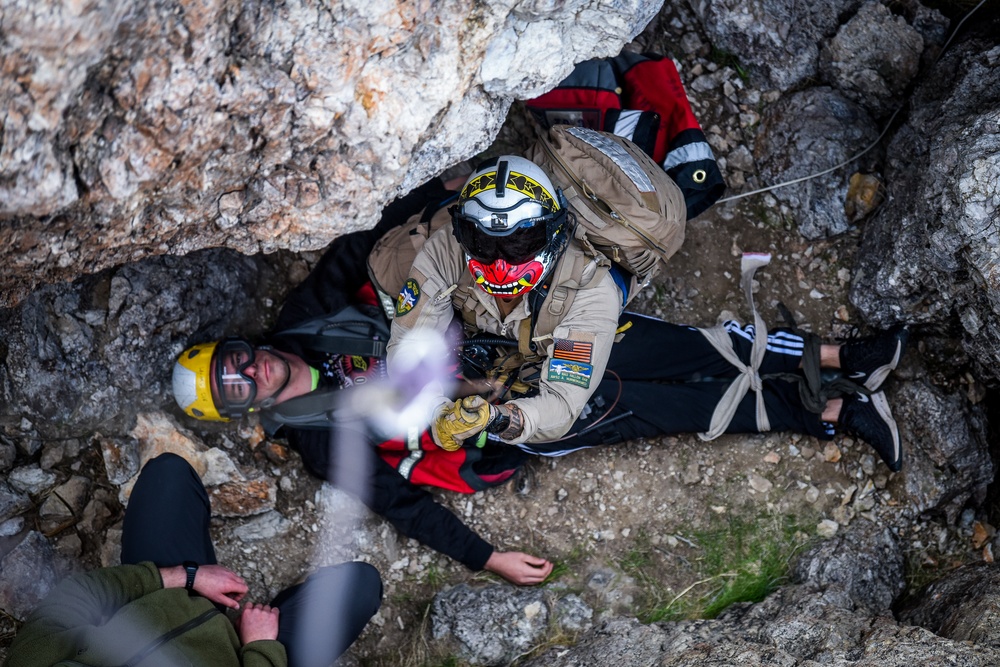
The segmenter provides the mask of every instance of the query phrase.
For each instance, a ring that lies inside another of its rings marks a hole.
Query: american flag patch
[[[587,363],[591,363],[593,343],[588,342],[579,341],[564,339],[555,339],[553,353],[552,357],[555,359]]]

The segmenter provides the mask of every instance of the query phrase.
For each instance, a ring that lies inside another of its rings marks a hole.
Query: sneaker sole
[[[894,472],[899,472],[902,466],[901,443],[897,425],[893,417],[887,400],[884,393],[880,392],[870,396],[873,405],[881,418],[889,426],[893,442],[893,456],[892,461],[885,461],[889,468]]]
[[[897,340],[896,350],[892,360],[887,364],[880,367],[873,371],[864,382],[864,386],[871,391],[877,391],[888,376],[890,372],[896,368],[901,357],[908,338],[908,332],[904,328]]]

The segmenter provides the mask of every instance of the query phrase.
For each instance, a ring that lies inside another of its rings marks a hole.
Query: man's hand
[[[276,640],[278,636],[279,622],[279,609],[261,604],[248,603],[238,619],[237,628],[242,644],[247,644],[253,641],[264,640]]]
[[[494,551],[483,568],[494,573],[517,585],[535,585],[545,580],[552,571],[554,565],[545,559],[520,552],[504,552]]]
[[[193,590],[210,601],[234,609],[239,609],[238,601],[249,591],[244,579],[230,570],[220,565],[203,565],[198,568],[194,581]],[[184,586],[186,581],[186,572],[182,566],[167,568],[160,568],[161,577],[165,588],[179,588]]]
[[[204,565],[199,567],[194,583],[193,590],[210,601],[234,609],[239,609],[238,601],[248,592],[248,587],[244,579],[221,565]]]
[[[448,451],[455,451],[459,449],[465,439],[477,435],[485,428],[491,417],[491,406],[481,396],[468,396],[456,402],[443,404],[439,409],[438,413],[431,426],[431,434],[434,441],[437,445]]]

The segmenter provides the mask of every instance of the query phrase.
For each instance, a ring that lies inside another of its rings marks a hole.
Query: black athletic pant
[[[172,567],[188,561],[204,564],[218,564],[209,531],[211,510],[209,498],[197,473],[181,456],[167,453],[150,460],[142,469],[131,494],[123,522],[121,562],[128,565],[150,560],[159,567]]]
[[[210,503],[202,482],[195,471],[182,457],[167,453],[149,461],[143,468],[132,492],[124,519],[122,541],[122,562],[128,565],[150,560],[159,567],[173,567],[188,559],[201,564],[217,564],[209,531]],[[381,579],[376,569],[367,563],[350,562],[319,569],[303,582],[282,591],[270,604],[280,609],[278,640],[285,646],[291,667],[327,667],[353,643],[380,606],[382,594]]]
[[[557,442],[523,445],[525,449],[541,454],[558,454],[584,447],[616,443],[637,438],[708,431],[715,408],[738,372],[696,329],[626,312],[620,319],[620,324],[631,323],[622,341],[613,346],[607,372],[582,414],[565,437]],[[772,431],[792,431],[829,439],[831,434],[819,415],[806,411],[799,396],[799,384],[793,381],[772,379],[763,381],[765,404]],[[779,373],[797,373],[801,361],[802,339],[784,328],[771,332],[767,351],[759,371],[760,375]],[[756,433],[756,394],[750,390],[740,404],[726,433]],[[753,327],[739,328],[733,323],[729,328],[734,347],[741,359],[748,361],[754,335]]]

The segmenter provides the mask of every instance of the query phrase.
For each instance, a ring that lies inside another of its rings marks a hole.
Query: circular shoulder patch
[[[419,300],[421,292],[419,285],[413,278],[407,279],[396,300],[395,312],[396,316],[402,316],[409,312],[415,307]]]

